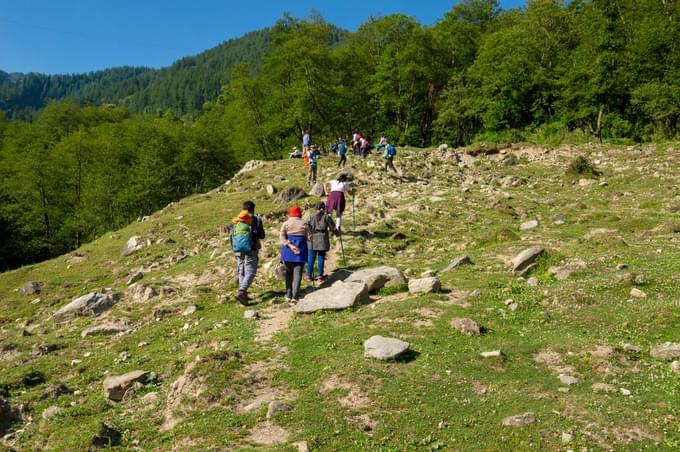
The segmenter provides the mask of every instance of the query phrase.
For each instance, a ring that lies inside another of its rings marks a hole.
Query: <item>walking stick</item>
[[[347,263],[346,261],[343,243],[341,234],[339,237],[338,235],[341,250],[343,262],[344,267],[347,267]]]
[[[353,192],[352,197],[352,214],[353,230],[353,234],[355,231],[355,196]]]

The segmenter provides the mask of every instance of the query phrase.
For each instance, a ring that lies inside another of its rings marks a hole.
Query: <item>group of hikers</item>
[[[302,138],[302,152],[296,146],[288,156],[292,158],[302,158],[304,165],[308,170],[308,183],[313,186],[317,181],[318,163],[321,153],[318,145],[312,144],[311,133],[311,129],[306,129]],[[386,172],[390,170],[397,174],[399,173],[394,165],[394,159],[396,155],[396,147],[383,135],[376,146],[376,150],[380,152],[382,157],[385,161],[384,170]],[[354,129],[350,143],[353,155],[366,159],[371,152],[371,148],[370,141],[362,135],[359,129]],[[332,153],[337,154],[338,158],[337,167],[344,167],[347,162],[348,145],[344,138],[338,138],[337,141],[331,144],[330,149]]]
[[[330,234],[340,237],[342,229],[342,218],[346,205],[345,194],[352,194],[352,188],[347,175],[344,173],[326,184],[328,190],[327,203],[319,200],[315,205],[315,211],[304,221],[302,208],[298,205],[293,205],[288,212],[288,218],[281,227],[279,237],[281,245],[280,260],[285,267],[285,278],[286,286],[285,301],[291,303],[298,303],[300,296],[300,288],[302,279],[320,284],[326,281],[325,266],[326,253],[330,250]],[[266,237],[262,221],[255,213],[255,203],[246,200],[240,213],[231,220],[230,233],[232,249],[236,258],[239,287],[236,300],[246,306],[251,299],[247,294],[257,272],[261,240]],[[315,262],[317,266],[317,278],[313,278]],[[331,216],[335,212],[335,221]]]

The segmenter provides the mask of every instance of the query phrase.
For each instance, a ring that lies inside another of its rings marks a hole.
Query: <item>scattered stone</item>
[[[437,275],[437,271],[435,270],[429,269],[424,271],[423,271],[420,276],[422,278],[429,278],[434,277]]]
[[[438,429],[441,430],[446,429],[448,427],[448,423],[443,420],[441,420],[438,425]]]
[[[143,303],[148,301],[158,296],[159,292],[156,288],[149,286],[138,284],[133,284],[127,291],[127,296],[131,297],[135,302]]]
[[[283,402],[276,400],[272,400],[269,404],[266,417],[270,419],[277,414],[282,412],[286,412],[290,410],[289,405]]]
[[[277,193],[278,190],[277,189],[274,185],[271,184],[267,184],[265,187],[267,194],[271,196]]]
[[[647,296],[647,294],[643,291],[635,287],[631,289],[630,294],[631,297],[638,299],[646,298]]]
[[[20,293],[25,296],[37,294],[41,294],[40,293],[45,283],[42,282],[30,281],[20,288]]]
[[[585,268],[586,268],[586,263],[582,261],[578,260],[572,260],[567,262],[560,266],[551,266],[547,271],[554,276],[558,281],[562,281],[567,279],[575,273]]]
[[[566,387],[560,387],[559,386],[558,391],[562,393],[566,393],[570,392],[570,388]]]
[[[48,420],[51,418],[60,414],[64,411],[63,409],[57,406],[50,406],[43,411],[41,416],[44,420]]]
[[[600,359],[607,359],[614,355],[615,351],[613,347],[606,345],[598,345],[595,349],[590,351],[590,354],[594,357]]]
[[[579,381],[577,378],[567,374],[559,374],[559,379],[562,384],[569,385],[569,386],[577,384]]]
[[[197,310],[197,306],[195,305],[188,305],[182,313],[183,316],[188,316],[194,314]]]
[[[565,432],[561,434],[561,441],[563,444],[567,444],[573,441],[573,434]]]
[[[137,272],[131,276],[127,283],[128,287],[129,286],[133,284],[140,280],[144,277],[144,273],[141,271],[139,271]]]
[[[360,270],[353,273],[347,278],[345,282],[361,282],[366,284],[369,294],[384,287],[390,287],[402,284],[406,284],[407,280],[399,269],[388,266],[379,266]]]
[[[642,285],[646,284],[646,279],[644,275],[642,274],[636,274],[633,279],[633,284],[638,285]]]
[[[150,405],[154,404],[160,400],[160,397],[158,392],[149,392],[140,399],[145,403]]]
[[[324,196],[325,192],[323,184],[322,184],[318,182],[313,185],[313,186],[310,191],[310,194],[315,196],[320,197]]]
[[[616,387],[610,384],[604,383],[593,383],[592,388],[593,392],[600,393],[616,393],[617,391]]]
[[[481,327],[474,321],[470,319],[466,318],[456,318],[451,320],[450,324],[457,330],[464,335],[469,336],[481,335]]]
[[[545,254],[545,250],[540,247],[532,247],[524,250],[512,259],[513,269],[511,270],[515,273],[520,273],[527,269],[530,265],[534,264],[537,259],[541,256]]]
[[[633,393],[631,391],[625,388],[620,388],[620,393],[624,396],[629,396]]]
[[[287,204],[307,196],[306,192],[302,188],[294,187],[287,187],[280,192],[276,198],[274,202],[281,204]]]
[[[624,263],[620,263],[616,265],[616,269],[617,271],[621,271],[627,269],[628,267],[628,265]]]
[[[297,448],[297,452],[310,452],[310,449],[307,442],[305,441],[297,441],[299,442],[294,442],[292,445]]]
[[[511,299],[507,299],[504,303],[507,308],[512,311],[516,311],[519,306],[518,305],[515,301]]]
[[[527,285],[531,286],[532,287],[536,287],[539,285],[539,281],[538,278],[534,277],[530,277],[527,281]]]
[[[408,289],[411,294],[417,294],[438,292],[441,288],[441,283],[438,277],[427,277],[425,278],[416,279],[408,281]]]
[[[93,292],[77,298],[54,313],[52,317],[63,317],[83,315],[90,315],[97,316],[108,310],[119,301],[120,297],[118,294],[108,295],[95,292]]]
[[[246,310],[244,313],[244,319],[249,320],[256,320],[260,318],[259,312],[254,310]]]
[[[680,343],[675,343],[667,342],[653,348],[650,353],[653,358],[663,360],[671,360],[680,357]]]
[[[362,303],[368,301],[368,289],[365,283],[361,282],[336,282],[333,286],[317,290],[305,296],[295,307],[296,313],[310,313],[322,310],[340,310],[348,308],[358,303]]]
[[[104,423],[102,423],[99,431],[93,438],[91,442],[92,446],[99,448],[116,446],[121,444],[122,438],[122,434],[114,428]]]
[[[518,161],[517,157],[513,154],[510,155],[501,161],[504,166],[513,166],[517,164],[519,162]]]
[[[86,329],[81,332],[81,337],[85,338],[89,336],[98,336],[113,335],[129,331],[132,327],[130,325],[123,323],[105,323],[98,325],[92,326]]]
[[[538,220],[529,220],[531,221],[527,221],[520,224],[520,230],[528,230],[536,228],[540,225],[539,224]]]
[[[671,366],[671,368],[675,373],[680,374],[680,361],[673,361],[670,366]]]
[[[508,427],[520,427],[529,425],[534,423],[536,419],[534,412],[528,412],[504,418],[501,425]]]
[[[502,351],[500,350],[494,350],[492,351],[482,352],[481,355],[483,358],[497,358],[502,357]]]
[[[641,349],[638,347],[631,344],[626,343],[623,347],[623,350],[628,353],[640,353]]]
[[[124,257],[128,256],[143,248],[144,244],[143,239],[139,236],[133,236],[129,238],[124,247],[121,254],[123,258]]]
[[[578,184],[580,187],[587,187],[596,184],[597,182],[596,180],[583,178],[581,179],[579,179]]]
[[[408,350],[410,346],[409,343],[393,338],[388,338],[380,336],[373,336],[364,342],[364,356],[384,360],[395,358]]]
[[[135,370],[122,375],[108,377],[104,380],[103,384],[105,395],[109,400],[118,401],[123,400],[125,393],[134,383],[138,382],[143,383],[146,379],[149,373],[148,371]]]
[[[446,268],[442,270],[442,273],[445,273],[464,265],[472,265],[473,263],[470,258],[466,255],[467,256],[462,256],[457,258],[449,264]]]
[[[565,218],[564,214],[557,214],[553,217],[553,221],[555,225],[564,225],[566,221],[565,222]]]

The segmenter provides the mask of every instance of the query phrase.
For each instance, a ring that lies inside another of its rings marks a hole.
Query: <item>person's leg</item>
[[[293,299],[293,278],[294,268],[295,264],[293,263],[285,262],[286,270],[286,299]]]
[[[342,221],[342,217],[339,212],[336,215],[336,219],[335,221],[336,225],[336,229],[340,230]]]
[[[309,249],[308,252],[308,256],[306,274],[308,282],[309,281],[311,281],[313,276],[314,264],[316,254],[316,250]]]
[[[252,252],[243,256],[244,264],[244,274],[243,279],[240,283],[240,290],[246,293],[251,285],[256,275],[259,260],[257,252]]]
[[[318,258],[318,264],[317,262],[318,268],[318,275],[319,277],[323,277],[325,275],[324,272],[325,259],[326,251],[316,251]]]
[[[243,284],[245,273],[245,263],[244,258],[242,255],[238,255],[234,258],[236,258],[237,270],[239,286],[240,288]]]
[[[292,278],[292,298],[296,301],[299,297],[299,292],[302,278],[302,274],[304,265],[303,263],[293,263]]]

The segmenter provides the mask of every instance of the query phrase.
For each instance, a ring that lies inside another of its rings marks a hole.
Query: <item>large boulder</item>
[[[665,342],[666,343],[659,345],[655,347],[650,351],[650,355],[654,358],[662,360],[670,360],[680,358],[680,343]]]
[[[108,377],[104,380],[103,385],[106,398],[115,401],[120,401],[124,398],[125,393],[134,383],[139,382],[143,383],[146,379],[149,372],[140,370],[135,370],[122,375]]]
[[[441,283],[438,277],[434,276],[410,280],[408,284],[408,289],[411,294],[419,294],[436,292],[441,289]]]
[[[114,335],[120,333],[129,331],[132,327],[126,323],[112,323],[108,322],[98,325],[92,326],[88,328],[81,332],[81,337],[85,338],[89,336],[110,335]]]
[[[97,316],[108,310],[119,301],[120,297],[118,294],[103,294],[95,292],[92,292],[73,300],[73,301],[62,307],[53,314],[53,317],[64,317],[84,315],[90,315]]]
[[[521,273],[528,269],[532,265],[534,264],[537,259],[545,253],[544,248],[538,247],[530,247],[532,248],[525,249],[512,259],[513,269],[511,270],[515,273]]]
[[[129,238],[124,247],[121,254],[124,257],[130,255],[139,250],[144,246],[144,242],[140,236],[133,236]]]
[[[299,199],[303,198],[307,195],[305,191],[301,188],[297,187],[289,187],[282,190],[278,195],[275,200],[276,203],[282,204],[286,204]]]
[[[317,290],[307,295],[296,305],[295,310],[298,313],[311,313],[323,310],[340,310],[348,308],[368,299],[368,288],[364,282],[337,282],[333,286],[326,288]]]
[[[466,255],[457,258],[453,261],[445,268],[442,270],[442,274],[443,273],[449,272],[461,266],[466,265],[471,265],[473,264],[470,258]]]
[[[365,283],[368,289],[369,293],[380,289],[386,287],[396,286],[402,284],[406,284],[407,280],[399,269],[388,266],[381,266],[379,267],[368,268],[353,272],[345,282],[361,282]]]
[[[481,334],[481,327],[474,321],[470,319],[466,318],[455,318],[450,321],[452,326],[462,334],[468,336],[475,336]]]
[[[410,346],[409,343],[393,338],[388,338],[377,335],[370,338],[364,342],[364,356],[384,360],[395,358],[408,350]]]
[[[145,302],[159,295],[159,291],[153,287],[140,284],[132,284],[127,291],[127,296],[131,298],[134,302]]]
[[[32,281],[28,281],[25,285],[21,287],[20,292],[21,294],[26,296],[30,295],[39,294],[45,284],[41,282]]]
[[[310,195],[311,194],[318,197],[322,197],[325,193],[323,184],[322,184],[318,182],[313,185],[313,186],[310,191]]]

